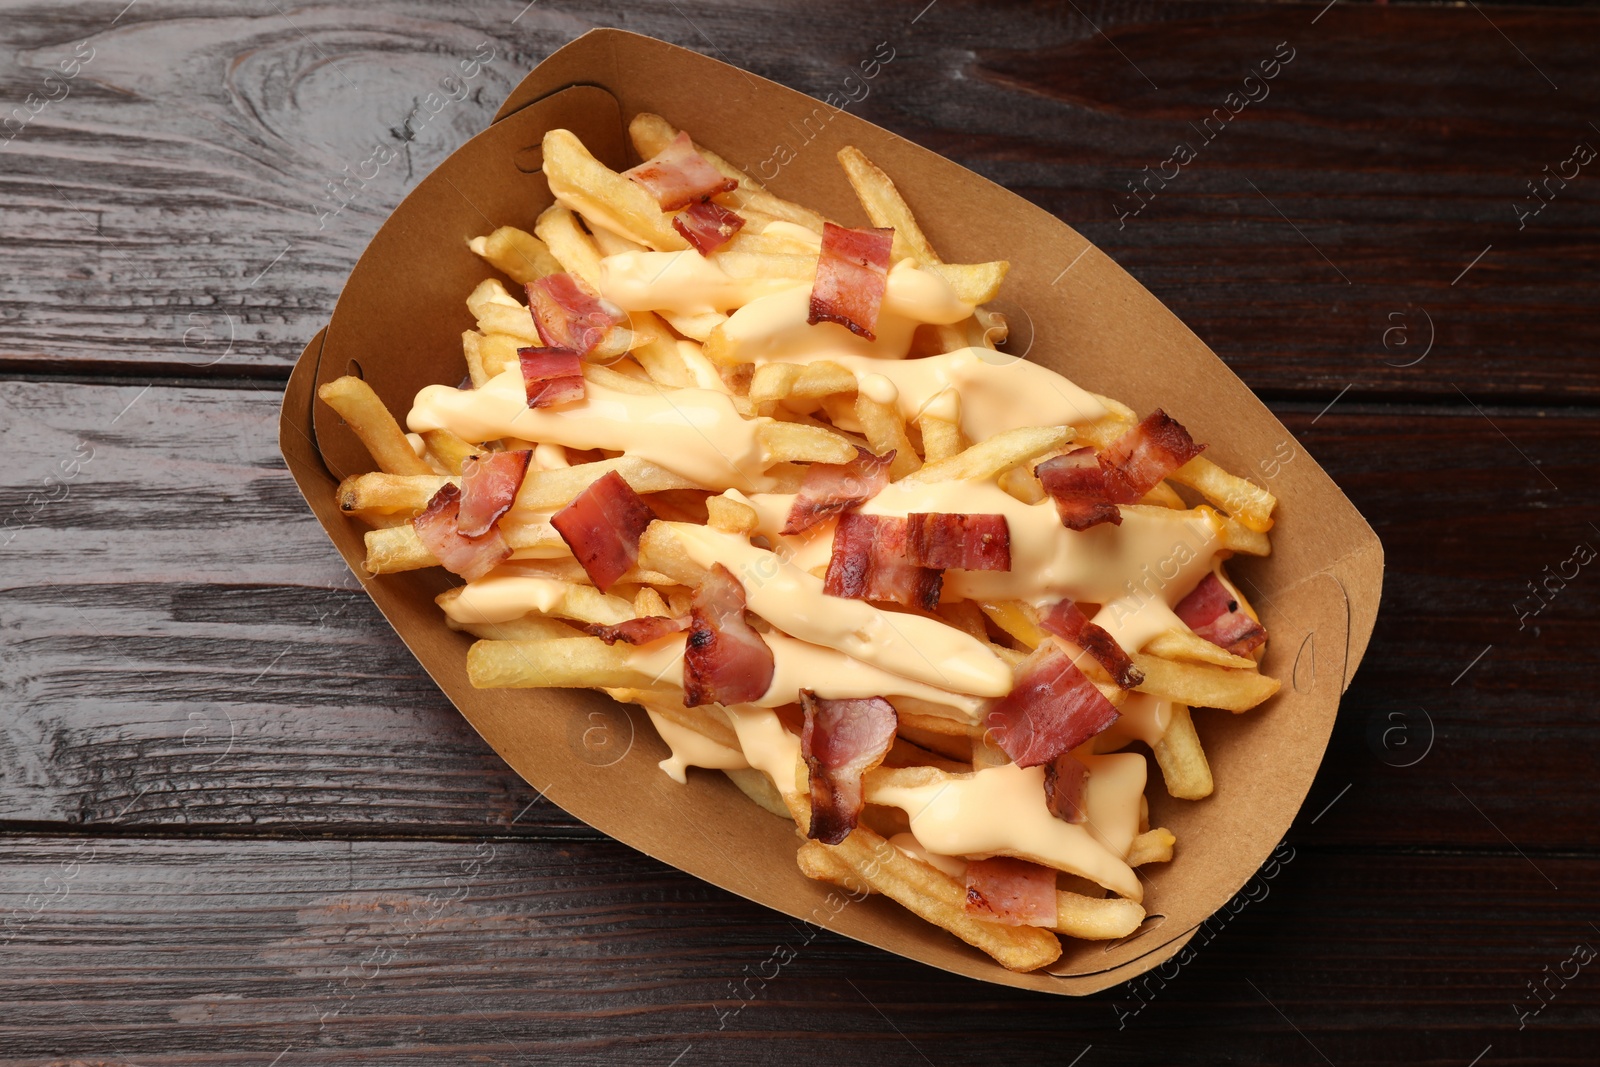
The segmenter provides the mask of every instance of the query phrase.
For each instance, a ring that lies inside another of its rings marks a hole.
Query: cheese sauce
[[[692,766],[710,769],[737,769],[751,766],[741,752],[718,743],[693,730],[687,728],[651,709],[648,701],[641,701],[658,734],[671,750],[670,757],[659,762],[658,766],[670,777],[681,784],[687,784],[686,768]]]

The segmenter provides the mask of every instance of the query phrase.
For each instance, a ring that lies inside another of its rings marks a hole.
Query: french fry
[[[479,640],[468,649],[467,672],[472,685],[478,688],[540,688],[617,687],[648,688],[658,680],[653,673],[629,662],[629,646],[621,643],[609,647],[600,638],[587,636],[552,640],[526,641]]]
[[[1222,547],[1235,553],[1262,557],[1271,555],[1271,548],[1268,534],[1251,529],[1236,517],[1219,517],[1219,536]]]
[[[340,483],[336,495],[340,509],[345,512],[419,512],[426,508],[433,496],[446,484],[460,484],[460,478],[433,474],[398,475],[379,473],[369,473],[347,477]]]
[[[446,618],[448,628],[468,633],[480,638],[495,640],[541,641],[585,636],[582,631],[558,619],[537,615],[529,615],[518,619],[496,623],[460,623]]]
[[[923,443],[924,462],[928,466],[933,466],[953,458],[963,452],[967,446],[958,421],[925,411],[917,420]]]
[[[1041,427],[1018,428],[1000,432],[944,460],[929,464],[906,479],[907,484],[927,484],[945,481],[986,479],[1028,462],[1036,457],[1059,449],[1072,439],[1072,429],[1068,427]]]
[[[564,270],[577,276],[592,289],[599,290],[600,254],[591,237],[582,228],[573,212],[558,202],[542,212],[536,223],[535,232]]]
[[[782,795],[766,774],[753,768],[727,768],[722,771],[733,783],[742,792],[760,807],[772,814],[787,821],[791,816],[783,800]]]
[[[905,422],[896,404],[880,401],[863,392],[857,394],[854,413],[862,426],[871,451],[881,456],[893,450],[896,454],[890,466],[890,477],[894,480],[903,479],[923,466],[906,433]],[[832,462],[849,462],[845,459]]]
[[[360,378],[346,375],[319,386],[318,397],[336,411],[360,440],[382,471],[399,475],[434,475],[431,466],[415,452],[396,420],[370,386]]]
[[[920,266],[939,263],[939,257],[917,222],[911,210],[890,178],[854,146],[847,146],[837,152],[837,157],[863,208],[874,226],[894,228],[892,258],[895,262],[908,257],[917,260]]]
[[[657,521],[651,524],[642,536],[640,542],[640,559],[648,563],[651,568],[669,576],[671,580],[685,586],[696,587],[704,581],[707,570],[696,562],[674,532],[670,523]],[[673,614],[682,614],[677,605],[673,604]]]
[[[1130,867],[1138,867],[1149,863],[1170,862],[1173,857],[1174,835],[1166,828],[1153,828],[1138,835],[1134,838],[1126,861]]]
[[[1160,634],[1146,642],[1141,651],[1149,655],[1182,662],[1205,663],[1240,669],[1252,669],[1256,666],[1255,661],[1245,657],[1235,655],[1186,629],[1173,629]]]
[[[714,255],[714,262],[723,272],[734,278],[789,282],[809,285],[814,280],[817,264],[817,254],[800,254],[785,252],[724,251]]]
[[[1002,473],[997,480],[1000,487],[1015,499],[1028,504],[1037,504],[1046,497],[1042,485],[1027,466],[1023,465]]]
[[[966,762],[952,759],[940,755],[934,751],[915,744],[902,736],[897,736],[883,761],[883,766],[894,767],[906,767],[927,766],[953,773],[964,773],[974,768]]]
[[[1193,706],[1212,707],[1235,712],[1248,711],[1279,691],[1280,681],[1252,670],[1237,670],[1205,664],[1183,663],[1135,652],[1129,657],[1144,674],[1144,680],[1135,690]]]
[[[704,705],[691,708],[685,707],[680,699],[647,699],[640,702],[650,711],[725,748],[740,750],[738,738],[725,712],[717,705]]]
[[[462,336],[464,360],[467,366],[468,374],[474,388],[481,388],[492,375],[487,371],[482,356],[482,344],[485,335],[474,330],[463,332]]]
[[[634,599],[633,608],[636,617],[669,616],[671,611],[661,595],[654,587],[646,585],[640,588]]]
[[[615,625],[635,617],[632,606],[628,600],[601,592],[592,585],[576,583],[561,583],[560,597],[540,614],[598,625]],[[436,596],[436,603],[448,613],[451,606],[464,595],[461,587],[454,587]]]
[[[1139,903],[1119,897],[1092,897],[1075,892],[1057,891],[1057,915],[1054,930],[1058,933],[1084,940],[1112,940],[1126,936],[1138,929],[1145,917],[1145,910]]]
[[[711,527],[728,532],[747,535],[754,532],[758,524],[759,518],[755,510],[748,504],[722,495],[707,497],[708,523]]]
[[[837,433],[824,427],[777,421],[769,421],[758,425],[756,432],[757,440],[768,463],[791,462],[812,462],[838,464],[848,463],[857,456],[854,445]]]
[[[611,471],[616,471],[638,494],[696,487],[694,482],[636,456],[623,456],[561,468],[527,472],[513,507],[513,515],[554,511],[566,505],[598,479]]]
[[[1009,261],[996,261],[987,263],[965,264],[932,263],[924,265],[924,269],[942,278],[954,291],[958,299],[967,304],[978,305],[988,303],[996,298],[1009,268]],[[980,326],[979,333],[981,338],[984,327]]]
[[[434,461],[453,475],[459,475],[466,459],[484,453],[484,449],[459,437],[446,429],[424,431],[421,435],[425,443],[427,455]]]
[[[749,393],[750,400],[757,404],[791,398],[804,399],[815,399],[830,395],[853,392],[857,389],[857,379],[853,373],[836,363],[824,359],[805,364],[789,363],[771,363],[758,366],[752,375]]]
[[[1252,531],[1264,534],[1274,526],[1271,515],[1276,505],[1276,498],[1269,492],[1244,478],[1231,474],[1201,455],[1190,460],[1168,476],[1172,480],[1194,489]]]
[[[518,349],[527,345],[522,339],[505,334],[496,333],[483,336],[478,346],[485,373],[491,378],[507,369],[519,366]]]
[[[568,130],[548,130],[543,139],[543,171],[552,192],[558,201],[580,210],[586,217],[639,243],[661,251],[675,251],[689,248],[688,242],[671,226],[671,216],[663,212],[653,196],[642,186],[624,177],[596,160],[578,138]]]
[[[830,848],[817,841],[808,840],[801,844],[796,857],[799,868],[806,877],[816,881],[821,881],[847,890],[854,894],[869,894],[874,891],[848,864],[836,856]],[[787,817],[789,813],[786,809],[783,814]]]
[[[557,558],[547,558],[541,555],[534,558],[516,558],[501,567],[511,569],[512,573],[580,584],[590,582],[588,575],[577,560],[569,556]],[[643,583],[660,586],[671,586],[676,581],[671,577],[656,570],[635,566],[617,579],[617,584],[626,585]],[[663,594],[672,602],[673,592],[667,589]],[[673,614],[687,614],[687,606],[681,612],[674,608]]]
[[[468,242],[469,249],[521,285],[547,275],[560,272],[563,268],[544,243],[533,235],[512,226],[502,226],[487,235],[473,238]]]
[[[983,612],[975,602],[967,599],[943,602],[936,608],[936,613],[947,622],[981,641],[988,642],[988,633]]]
[[[1177,492],[1164,482],[1160,482],[1154,487],[1141,499],[1140,503],[1147,505],[1163,507],[1176,510],[1187,510],[1188,506]]]
[[[1198,800],[1210,795],[1214,787],[1212,774],[1205,753],[1193,724],[1189,708],[1181,703],[1173,703],[1168,727],[1152,749],[1163,776],[1169,795],[1179,799]]]

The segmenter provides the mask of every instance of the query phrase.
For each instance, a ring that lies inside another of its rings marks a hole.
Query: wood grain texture
[[[1185,1062],[1383,1064],[1465,1064],[1492,1042],[1495,1064],[1592,1063],[1590,1035],[1600,1021],[1600,984],[1584,970],[1519,1032],[1513,1004],[1536,1005],[1524,985],[1556,971],[1578,942],[1599,942],[1582,909],[1600,889],[1595,859],[1542,859],[1561,891],[1549,890],[1518,856],[1496,858],[1351,856],[1293,846],[1181,968],[1080,1001],[974,985],[786,920],[608,842],[320,842],[18,839],[6,839],[8,875],[0,885],[1,952],[18,965],[0,972],[0,1064],[101,1062],[151,1065],[297,1063],[755,1063],[907,1064],[995,1062],[1002,1049],[1031,1049],[1063,1064],[1093,1045],[1092,1063],[1170,1063],[1187,1032]],[[1426,997],[1428,1026],[1421,1029],[1404,1007]]]
[[[1538,204],[1527,190],[1594,134],[1587,109],[1600,86],[1587,46],[1600,27],[1596,12],[1341,5],[1314,22],[1320,4],[996,5],[957,2],[850,5],[578,4],[458,8],[416,3],[297,5],[291,12],[243,3],[111,2],[80,5],[5,4],[11,50],[0,61],[0,101],[57,94],[4,149],[2,247],[13,267],[0,282],[0,365],[282,377],[306,338],[327,320],[342,280],[383,217],[443,156],[486,123],[500,97],[541,57],[590,26],[619,25],[701,50],[810,93],[860,95],[852,110],[998,180],[1074,224],[1145,282],[1259,390],[1278,395],[1420,396],[1453,399],[1455,384],[1478,398],[1588,402],[1600,394],[1592,277],[1600,213],[1588,176],[1548,187],[1549,206],[1519,228],[1517,211]],[[459,100],[431,118],[417,104],[481,45],[493,51]],[[1181,141],[1197,153],[1171,180],[1153,183],[1138,214],[1129,187],[1160,171]],[[875,81],[844,83],[880,40],[896,55]],[[43,81],[81,40],[94,55],[68,83]],[[1243,82],[1282,42],[1294,56],[1265,87]],[[1261,98],[1208,128],[1203,120],[1243,90]],[[388,167],[362,166],[382,144],[400,153]],[[339,199],[326,191],[360,173]]]
[[[374,833],[503,830],[535,796],[463,723],[377,614],[305,510],[275,452],[276,395],[264,390],[0,383],[0,449],[17,458],[17,484],[0,492],[0,513],[23,518],[6,549],[0,686],[18,713],[0,742],[0,818],[38,824],[69,822],[108,827],[313,827]],[[1372,647],[1342,707],[1334,742],[1302,822],[1349,783],[1338,807],[1306,832],[1311,843],[1506,847],[1501,831],[1526,850],[1587,848],[1600,805],[1588,783],[1600,743],[1588,718],[1600,585],[1586,569],[1519,632],[1514,604],[1546,564],[1560,565],[1580,540],[1600,544],[1583,485],[1592,484],[1600,422],[1568,415],[1360,410],[1340,404],[1327,413],[1287,412],[1288,426],[1371,518],[1389,553],[1384,607]],[[516,823],[516,833],[590,833],[543,805]],[[41,488],[61,459],[91,449],[90,457],[59,491]],[[28,494],[64,497],[30,510]],[[1496,646],[1452,684],[1488,644]]]

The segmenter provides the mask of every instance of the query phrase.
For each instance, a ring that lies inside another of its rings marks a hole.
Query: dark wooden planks
[[[0,446],[15,465],[0,502],[18,529],[0,553],[0,696],[14,712],[0,740],[0,819],[39,824],[81,823],[118,832],[145,826],[370,833],[474,833],[511,826],[523,833],[589,833],[545,804],[518,815],[535,797],[465,726],[382,621],[318,530],[279,463],[273,441],[277,396],[264,390],[0,383]],[[1512,604],[1547,563],[1560,565],[1580,539],[1600,546],[1583,485],[1592,484],[1600,423],[1562,411],[1541,416],[1358,409],[1343,401],[1323,416],[1308,408],[1287,413],[1289,426],[1372,519],[1389,552],[1385,602],[1372,648],[1345,702],[1328,760],[1301,820],[1309,841],[1326,844],[1453,845],[1528,849],[1592,847],[1585,829],[1600,814],[1587,771],[1597,754],[1588,701],[1600,584],[1586,568],[1520,633]],[[45,477],[73,456],[88,456],[62,490],[42,488]],[[65,495],[34,510],[27,494]],[[1275,455],[1255,474],[1270,486]],[[1338,804],[1313,825],[1308,821],[1338,794]]]
[[[85,5],[8,4],[11,51],[0,63],[0,100],[24,101],[80,40],[95,50],[65,97],[47,105],[6,149],[0,180],[0,243],[12,268],[0,282],[0,365],[279,376],[327,316],[348,269],[388,210],[443,156],[486,123],[496,103],[529,65],[591,25],[619,25],[702,50],[816,95],[857,94],[852,110],[979,170],[1073,222],[1143,280],[1259,389],[1278,395],[1402,395],[1454,399],[1453,383],[1480,399],[1592,400],[1600,391],[1592,360],[1597,208],[1585,176],[1550,190],[1551,204],[1519,231],[1515,207],[1532,205],[1526,186],[1594,135],[1584,109],[1600,87],[1586,47],[1600,25],[1596,12],[1340,5],[1318,19],[1319,4],[1005,5],[911,2],[863,11],[852,5],[587,4],[445,11],[422,3],[299,5],[292,11],[147,0],[129,11],[117,0]],[[1283,40],[1296,51],[1262,100],[1241,110],[1133,217],[1127,186],[1153,173]],[[416,102],[482,44],[494,51],[463,98],[423,124]],[[403,151],[331,216],[325,185],[363,167],[380,143]],[[871,83],[845,82],[881,39],[896,58]],[[1405,365],[1433,343],[1426,364]]]
[[[1561,890],[1548,890],[1519,857],[1352,856],[1298,848],[1232,917],[1206,932],[1193,960],[1141,985],[1073,1001],[976,985],[791,922],[607,842],[346,842],[9,839],[0,899],[6,967],[0,970],[0,1062],[279,1063],[748,1063],[807,1056],[838,1064],[989,1063],[1001,1047],[1068,1062],[1092,1044],[1096,1063],[1173,1062],[1166,1050],[1181,1033],[1205,1031],[1199,1059],[1242,1064],[1296,1062],[1465,1064],[1493,1043],[1495,1064],[1590,1063],[1589,1035],[1600,1020],[1600,984],[1583,971],[1519,1032],[1513,1005],[1535,1006],[1525,984],[1555,973],[1577,944],[1600,941],[1581,908],[1600,888],[1595,859],[1541,859]]]

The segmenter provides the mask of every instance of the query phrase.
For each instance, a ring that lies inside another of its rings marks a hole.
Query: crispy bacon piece
[[[1175,470],[1201,453],[1205,446],[1196,444],[1182,425],[1158,408],[1140,423],[1108,446],[1099,456],[1099,463],[1104,471],[1108,499],[1120,504],[1134,504]]]
[[[1047,807],[1054,816],[1066,822],[1076,824],[1086,821],[1087,815],[1084,806],[1084,795],[1089,772],[1087,767],[1069,752],[1063,752],[1046,766],[1044,786]]]
[[[467,458],[463,464],[460,502],[457,520],[458,532],[469,537],[478,537],[488,532],[511,507],[526,473],[531,455],[529,450],[478,454]]]
[[[1241,609],[1240,605],[1214,573],[1208,573],[1192,592],[1182,599],[1174,609],[1179,618],[1199,636],[1237,655],[1245,655],[1267,641],[1267,634],[1261,624]]]
[[[1062,753],[1072,750],[1111,725],[1119,715],[1117,708],[1108,701],[1053,640],[1040,645],[1016,670],[1014,688],[992,706],[985,721],[997,744],[1018,766],[1029,767],[1050,762]]]
[[[511,548],[498,529],[492,529],[480,536],[466,536],[459,531],[458,522],[462,490],[452,483],[440,488],[423,512],[413,519],[413,526],[419,538],[445,568],[470,581],[482,577],[510,555]]]
[[[676,138],[652,158],[624,172],[623,176],[635,181],[652,194],[664,211],[673,211],[694,201],[736,189],[739,182],[723,175],[696,151],[688,134],[680,131]]]
[[[882,762],[894,740],[898,724],[895,709],[882,697],[842,699],[819,699],[812,691],[801,689],[799,694],[805,719],[802,735],[802,753],[808,766],[812,814],[807,836],[833,846],[843,841],[855,828],[863,806],[862,776]]]
[[[672,218],[672,227],[704,257],[728,242],[745,225],[745,219],[738,214],[710,200],[695,202]]]
[[[713,564],[707,577],[695,591],[692,602],[690,632],[685,648],[683,677],[684,703],[688,708],[708,703],[730,704],[747,703],[761,698],[770,686],[775,668],[774,656],[766,642],[745,618],[746,595],[742,584],[720,563]]]
[[[538,347],[525,347],[517,349],[529,407],[537,408],[584,399],[585,391],[581,357],[575,352],[560,348]]]
[[[907,556],[912,563],[929,568],[1001,571],[1009,571],[1011,567],[1009,528],[1006,517],[1002,514],[912,513],[907,516]]]
[[[1090,621],[1071,599],[1063,599],[1044,612],[1040,621],[1042,628],[1078,645],[1104,667],[1121,689],[1132,689],[1144,681],[1144,674],[1135,667],[1127,653],[1104,628]]]
[[[529,306],[539,336],[547,346],[563,349],[585,356],[601,343],[606,333],[626,319],[626,314],[614,305],[593,293],[574,275],[564,272],[545,276],[525,285]]]
[[[943,572],[912,564],[906,554],[907,519],[890,516],[867,515],[852,511],[840,516],[834,535],[832,553],[824,581],[824,592],[830,595],[855,599],[891,601],[931,611],[938,606]]]
[[[825,222],[821,250],[811,295],[808,323],[834,322],[869,340],[874,340],[877,319],[884,295],[894,232],[892,228],[849,229]]]
[[[880,457],[858,446],[856,459],[846,464],[812,463],[807,469],[798,494],[789,511],[782,533],[788,535],[801,533],[843,511],[860,505],[873,497],[889,483],[889,467],[896,455],[895,449]]]
[[[603,592],[637,562],[640,540],[645,530],[656,517],[649,507],[616,471],[610,471],[590,485],[564,508],[553,515],[550,521],[596,586]]]
[[[674,633],[689,629],[689,619],[660,616],[644,616],[609,625],[601,624],[586,624],[581,627],[591,635],[599,637],[608,645],[613,645],[619,640],[632,645],[640,645],[652,642]]]
[[[1103,470],[1092,448],[1082,447],[1044,461],[1035,468],[1035,473],[1047,493],[1052,497],[1063,525],[1070,530],[1082,531],[1105,522],[1120,526],[1121,518],[1117,505],[1109,499]]]
[[[999,856],[967,862],[965,872],[966,890],[965,911],[1005,925],[1053,927],[1057,920],[1056,873],[1053,869],[1015,858]]]

